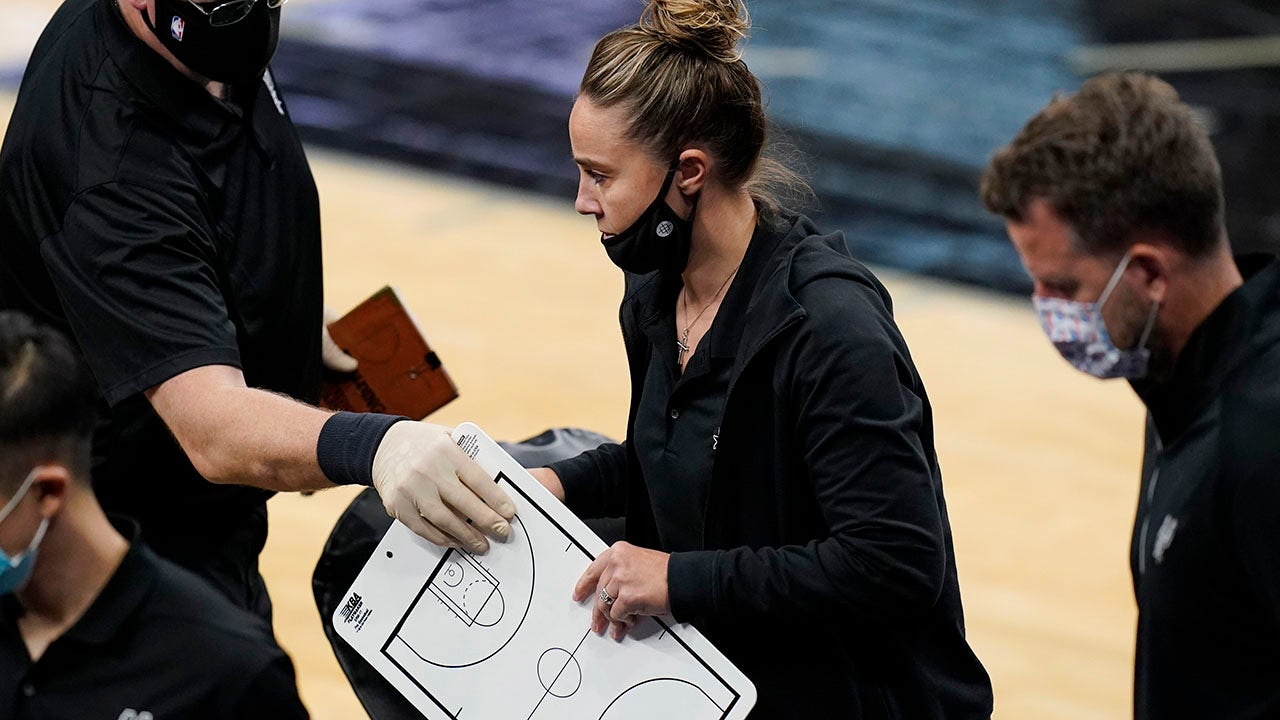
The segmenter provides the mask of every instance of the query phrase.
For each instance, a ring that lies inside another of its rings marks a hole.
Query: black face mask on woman
[[[213,81],[233,84],[254,81],[263,73],[275,52],[279,37],[280,3],[269,0],[234,0],[197,6],[185,0],[155,0],[154,10],[158,25],[144,12],[143,17],[147,25],[161,42],[175,57],[192,71]],[[247,13],[228,23],[227,19],[242,13],[246,3],[250,3]]]
[[[628,229],[612,237],[602,237],[602,242],[611,260],[624,271],[636,274],[645,274],[660,270],[664,272],[676,274],[682,273],[688,263],[694,214],[691,210],[689,219],[683,219],[667,204],[665,199],[673,183],[676,170],[672,168],[669,172],[656,199]]]

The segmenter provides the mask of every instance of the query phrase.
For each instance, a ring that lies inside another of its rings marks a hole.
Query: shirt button
[[[670,418],[674,420],[678,418],[680,413],[678,409],[673,408],[670,412]]]
[[[31,683],[27,683],[23,685],[22,691],[24,696],[29,698],[33,697],[36,693],[36,688]]]

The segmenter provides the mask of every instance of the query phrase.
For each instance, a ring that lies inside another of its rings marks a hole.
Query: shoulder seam
[[[85,125],[93,107],[93,100],[98,94],[96,88],[92,86],[90,101],[86,103],[76,129],[76,147],[75,151],[76,157],[76,173],[75,186],[79,189],[81,181],[83,148],[82,140]],[[110,58],[109,54],[105,54],[91,77],[91,83],[96,83],[104,67]],[[74,204],[74,195],[70,204]]]
[[[163,194],[163,189],[136,182],[117,179],[104,181],[76,191],[69,200],[57,228],[53,232],[39,239],[38,245],[42,245],[50,238],[62,232],[66,225],[66,219],[72,208],[78,203],[82,196],[105,187],[115,185],[138,188],[159,194]]]

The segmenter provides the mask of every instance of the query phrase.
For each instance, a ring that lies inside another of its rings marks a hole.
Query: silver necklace
[[[682,365],[684,354],[689,351],[688,341],[690,330],[718,298],[738,271],[740,264],[724,281],[712,298],[701,310],[684,328],[680,338],[677,342],[678,351],[677,358],[678,365]],[[687,304],[688,292],[686,285],[681,296],[682,305],[687,318],[689,313]]]

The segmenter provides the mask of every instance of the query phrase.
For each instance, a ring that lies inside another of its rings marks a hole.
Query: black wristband
[[[317,444],[317,459],[322,473],[332,482],[339,485],[357,485],[372,486],[372,464],[380,443],[392,425],[409,418],[384,414],[339,412],[328,419],[321,430]]]

